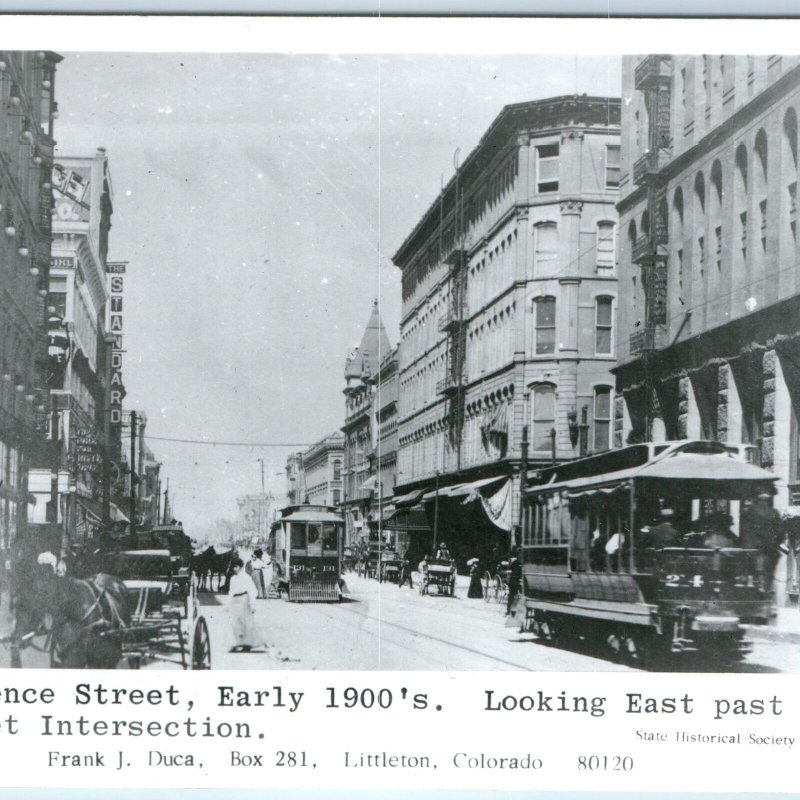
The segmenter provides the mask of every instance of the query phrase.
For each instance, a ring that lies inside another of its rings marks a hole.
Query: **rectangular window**
[[[552,448],[552,432],[555,427],[555,390],[553,386],[538,386],[533,392],[533,426],[532,437],[534,450],[540,452],[550,452]]]
[[[305,549],[306,545],[305,524],[303,523],[290,523],[290,549]]]
[[[676,253],[678,289],[682,292],[683,284],[683,258],[684,256],[683,249],[678,249]]]
[[[558,258],[558,228],[556,222],[545,222],[535,225],[535,237],[534,266],[536,276],[551,274],[556,270]]]
[[[54,310],[54,313],[63,318],[66,317],[67,281],[66,276],[60,276],[54,275],[50,277],[48,297],[48,310],[51,306]]]
[[[687,90],[687,72],[685,67],[680,70],[681,80],[681,105],[684,110],[686,106]]]
[[[606,152],[605,186],[609,189],[619,189],[621,160],[620,159],[620,145],[606,145]]]
[[[598,223],[597,230],[596,253],[596,264],[598,272],[613,272],[615,265],[615,223],[608,221]]]
[[[767,241],[767,201],[766,199],[759,202],[760,216],[761,242],[763,251],[766,251]]]
[[[610,355],[612,351],[613,302],[612,297],[602,297],[597,299],[596,304],[595,327],[595,353],[601,355]]]
[[[599,387],[595,389],[594,406],[594,452],[599,452],[609,449],[611,422],[611,391],[610,387]]]
[[[721,272],[722,250],[722,227],[718,225],[715,229],[715,259],[717,270]]]
[[[559,191],[559,171],[558,167],[559,153],[559,144],[550,144],[536,147],[536,172],[537,192],[542,193]]]
[[[341,491],[335,488],[332,493],[333,506],[338,506],[341,501]]]
[[[796,238],[797,206],[797,183],[793,182],[787,186],[788,194],[788,209],[790,230],[793,238]]]
[[[554,297],[543,297],[536,301],[534,306],[535,318],[535,334],[536,338],[535,351],[536,355],[551,354],[555,353],[556,327],[556,301]]]

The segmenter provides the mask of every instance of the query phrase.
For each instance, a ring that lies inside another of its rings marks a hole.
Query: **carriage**
[[[275,565],[273,585],[279,594],[285,594],[289,601],[339,601],[346,588],[341,577],[344,521],[337,508],[323,505],[303,504],[289,506],[281,510],[281,518],[274,523],[271,530],[268,550]]]
[[[775,475],[748,462],[747,446],[704,441],[639,444],[537,471],[527,490],[523,504],[522,589],[509,625],[536,633],[540,640],[554,644],[579,640],[610,648],[613,654],[639,664],[656,663],[674,653],[699,653],[721,660],[737,660],[750,650],[744,635],[746,624],[768,624],[771,614],[771,544],[767,531],[759,544],[758,531],[744,530],[748,515],[741,512],[757,498],[771,499]],[[675,520],[660,530],[666,518]]]
[[[154,661],[174,664],[184,669],[202,670],[211,668],[211,650],[208,626],[204,617],[200,614],[195,579],[190,578],[185,591],[180,598],[175,591],[176,582],[182,583],[182,574],[175,575],[174,562],[170,549],[136,550],[114,552],[106,557],[105,572],[120,579],[127,591],[127,602],[130,621],[123,625],[112,626],[95,634],[101,644],[106,638],[119,652],[130,668],[139,669],[143,664]],[[50,649],[51,666],[62,666],[61,652],[65,644],[59,630],[53,630]],[[94,584],[98,591],[97,604],[102,603],[104,588],[95,578]]]
[[[385,549],[380,552],[379,571],[378,577],[380,582],[400,583],[403,562],[396,550]]]
[[[443,595],[454,596],[456,571],[455,560],[443,558],[434,558],[426,561],[422,570],[419,591],[421,595],[430,594],[432,587],[436,587],[437,593]]]

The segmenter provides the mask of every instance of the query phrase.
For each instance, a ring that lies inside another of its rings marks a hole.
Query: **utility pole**
[[[130,489],[129,495],[130,529],[131,544],[135,548],[136,540],[136,489],[135,478],[136,456],[136,430],[137,414],[133,409],[130,413]]]
[[[437,544],[438,530],[439,495],[439,484],[440,472],[437,468],[436,472],[434,510],[433,542],[433,551],[430,555],[434,558]]]
[[[523,407],[524,423],[522,429],[522,437],[520,445],[520,489],[519,496],[520,500],[519,521],[520,539],[523,535],[525,496],[527,485],[528,453],[529,445],[529,428],[527,422],[528,418],[529,392],[526,391],[523,396]],[[511,543],[517,545],[521,544],[521,541]]]
[[[139,442],[138,465],[138,474],[139,480],[137,489],[138,499],[138,507],[143,510],[144,506],[145,477],[144,460],[144,436],[146,424],[146,417],[142,414],[139,424]]]
[[[167,477],[166,488],[164,494],[164,502],[162,524],[168,524],[169,502],[169,477]]]

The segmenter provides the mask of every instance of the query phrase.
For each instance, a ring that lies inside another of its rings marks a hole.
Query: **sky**
[[[99,146],[107,149],[114,191],[109,260],[129,262],[125,292],[123,378],[128,392],[124,407],[147,413],[147,439],[169,480],[176,515],[192,535],[215,519],[236,517],[236,496],[261,491],[262,462],[266,490],[285,492],[284,467],[287,455],[341,427],[344,419],[343,372],[346,355],[359,342],[376,298],[391,342],[399,341],[400,274],[390,259],[453,174],[456,149],[462,163],[505,104],[564,94],[620,95],[620,66],[618,57],[504,56],[63,53],[55,87],[60,113],[56,129],[57,155],[92,155]],[[258,444],[251,446],[178,443],[166,439]]]

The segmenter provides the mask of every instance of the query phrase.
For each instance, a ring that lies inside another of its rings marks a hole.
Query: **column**
[[[762,465],[779,476],[776,486],[777,492],[775,507],[782,508],[788,506],[788,491],[787,487],[790,471],[791,401],[785,380],[781,363],[775,350],[767,350],[764,355],[763,363],[764,387],[762,458]]]
[[[679,381],[679,405],[678,434],[680,439],[701,439],[701,429],[699,409],[692,384],[688,375],[683,375]]]
[[[743,419],[742,405],[740,395],[733,370],[729,364],[719,366],[718,380],[717,437],[720,442],[742,443]]]

